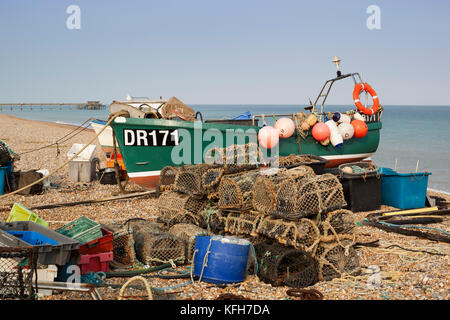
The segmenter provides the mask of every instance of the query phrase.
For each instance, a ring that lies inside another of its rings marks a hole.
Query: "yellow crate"
[[[48,228],[48,223],[40,218],[37,214],[28,209],[24,206],[18,203],[14,203],[14,204],[11,210],[10,214],[7,219],[6,222],[22,221],[31,221],[33,222],[41,225]]]

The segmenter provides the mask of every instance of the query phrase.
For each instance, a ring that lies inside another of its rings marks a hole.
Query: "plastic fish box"
[[[22,221],[31,221],[41,225],[45,227],[48,227],[48,223],[42,219],[35,213],[30,210],[21,204],[15,202],[11,210],[10,214],[7,219],[6,222]]]
[[[103,236],[100,224],[84,216],[81,217],[58,229],[55,231],[67,237],[77,240],[82,244],[86,243],[99,238]]]
[[[60,234],[50,229],[30,221],[17,221],[15,222],[0,223],[0,246],[13,247],[33,247],[36,254],[38,254],[38,263],[45,265],[49,265],[53,264],[58,265],[65,265],[69,260],[72,252],[79,249],[80,243],[77,241]],[[21,238],[14,235],[15,234],[21,236]],[[44,243],[46,238],[47,243]],[[30,243],[26,241],[27,239]]]
[[[431,175],[431,172],[412,173],[399,173],[389,168],[381,168],[382,179],[381,180],[381,203],[390,206],[401,209],[423,208],[425,206],[428,182],[429,175]]]
[[[353,212],[378,210],[381,206],[381,174],[377,171],[365,173],[347,173],[342,171],[343,167],[357,166],[363,168],[368,168],[371,163],[363,162],[357,162],[353,163],[348,163],[339,166],[339,179],[343,187],[344,196],[347,203],[347,208]]]
[[[109,272],[109,262],[113,260],[113,252],[107,252],[105,253],[101,253],[90,255],[82,255],[78,264],[81,270],[81,275],[86,274],[92,272],[100,272],[98,271]]]
[[[79,251],[79,253],[83,255],[88,254],[95,254],[113,251],[114,247],[113,246],[113,233],[107,229],[103,228],[101,228],[101,233],[102,231],[103,236],[97,239],[91,241],[80,246]]]

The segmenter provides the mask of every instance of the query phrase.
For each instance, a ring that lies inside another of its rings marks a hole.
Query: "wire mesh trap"
[[[218,233],[224,230],[226,216],[223,215],[222,211],[218,208],[216,204],[209,203],[205,207],[199,214],[200,221],[198,225],[203,228],[205,228],[210,232],[214,233]]]
[[[313,177],[302,179],[297,183],[297,202],[295,212],[286,213],[281,210],[273,213],[275,215],[288,220],[295,220],[301,218],[342,208],[347,204],[345,200],[342,186],[337,177],[331,174],[324,174]]]
[[[218,191],[219,197],[218,205],[220,209],[231,209],[248,210],[253,208],[252,199],[253,195],[252,188],[259,174],[259,170],[251,171],[228,175],[223,177],[220,183]]]
[[[321,241],[316,251],[314,256],[318,263],[318,275],[320,281],[328,281],[335,278],[339,278],[346,274],[355,275],[360,272],[360,268],[359,259],[355,249],[353,247],[354,240],[344,236],[339,236],[339,240],[329,241]]]
[[[352,211],[344,209],[339,209],[334,211],[323,214],[320,215],[323,220],[319,223],[319,228],[321,235],[325,237],[336,236],[339,234],[353,235],[355,230],[357,220],[356,217]]]
[[[114,261],[118,262],[124,265],[131,266],[135,266],[139,263],[136,257],[135,248],[135,243],[132,230],[127,228],[122,229],[117,231],[113,233],[113,251]]]
[[[279,166],[282,167],[288,167],[296,165],[302,165],[316,163],[320,162],[320,160],[319,160],[307,155],[302,155],[290,154],[292,155],[279,157]]]
[[[156,202],[156,207],[159,212],[158,222],[162,222],[170,227],[178,223],[191,223],[196,225],[200,224],[199,214],[206,205],[206,200],[174,191],[164,191]]]
[[[162,192],[166,191],[170,191],[174,190],[174,186],[176,175],[180,168],[172,166],[167,166],[162,169],[160,173],[159,180],[156,190],[158,197]]]
[[[206,230],[195,225],[191,224],[180,223],[173,226],[169,229],[168,233],[180,239],[184,242],[185,246],[185,253],[186,263],[190,263],[192,259],[194,253],[195,247],[195,237],[199,235],[210,235],[211,233]]]
[[[277,241],[281,244],[292,246],[296,248],[301,249],[307,252],[314,252],[320,240],[320,233],[318,228],[312,220],[304,218],[297,221],[286,221],[282,219],[274,219],[270,217],[264,217],[259,223],[255,233]]]
[[[285,285],[296,288],[308,287],[318,282],[318,276],[317,261],[308,253],[291,247],[287,247],[276,243],[260,243],[255,245],[255,250],[259,265],[258,277],[264,282],[277,286]]]
[[[248,212],[229,212],[229,213],[225,220],[225,224],[224,231],[236,235],[249,235],[253,237],[259,236],[256,231],[258,224],[263,217],[259,212],[253,211]]]
[[[185,254],[185,245],[182,239],[180,239],[166,232],[146,232],[141,230],[135,233],[135,246],[137,259],[147,265],[156,265],[166,263],[171,261],[175,262],[176,261],[183,263],[186,259]]]
[[[257,168],[260,163],[263,163],[263,153],[257,143],[248,143],[246,144],[234,144],[224,148],[214,147],[206,151],[205,156],[205,162],[209,164],[219,164],[223,166],[227,173],[234,173]]]
[[[0,247],[0,300],[34,300],[35,298],[33,284],[32,285],[33,275],[36,271],[36,262],[35,255],[33,253],[33,248],[18,248]]]

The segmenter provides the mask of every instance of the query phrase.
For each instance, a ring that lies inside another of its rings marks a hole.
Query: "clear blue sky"
[[[175,96],[190,104],[306,104],[309,98],[314,100],[324,81],[336,73],[331,61],[334,55],[341,57],[343,72],[359,72],[376,90],[383,105],[450,105],[450,0],[421,1],[333,0],[314,1],[256,0],[123,0],[119,1],[107,0],[0,0],[0,102],[43,102],[99,100],[108,104],[114,99],[124,99],[128,93],[135,96],[164,97]],[[332,104],[352,104],[352,81],[337,86],[328,100]],[[81,30],[70,30],[66,27],[67,7],[74,4],[81,8]],[[370,30],[366,27],[367,7],[374,4],[381,8],[381,30]]]

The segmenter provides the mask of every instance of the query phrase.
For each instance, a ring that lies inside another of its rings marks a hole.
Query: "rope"
[[[140,276],[135,276],[127,281],[122,287],[119,292],[119,296],[118,298],[119,300],[123,300],[123,293],[127,286],[132,282],[136,281],[140,281],[144,283],[148,296],[148,300],[153,300],[153,296],[151,290],[151,289],[146,279]]]
[[[12,192],[7,194],[1,195],[0,194],[0,199],[7,197],[27,189],[32,186],[37,184],[43,181],[64,167],[68,164],[82,152],[91,144],[95,141],[98,137],[112,122],[115,118],[128,114],[128,112],[124,111],[118,111],[118,112],[110,114],[108,121],[105,125],[94,137],[91,141],[90,141],[82,148],[69,159],[60,166],[48,174],[30,184]]]
[[[378,221],[378,223],[384,225],[392,227],[410,228],[425,229],[429,229],[438,231],[443,233],[447,235],[450,235],[450,232],[448,232],[442,229],[438,228],[422,226],[401,225],[392,224],[380,221]]]

